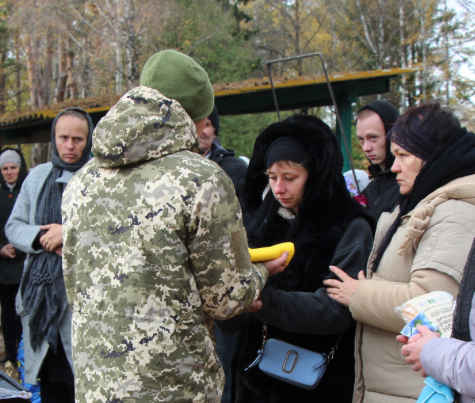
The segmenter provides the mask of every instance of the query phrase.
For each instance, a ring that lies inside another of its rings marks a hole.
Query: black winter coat
[[[367,187],[363,190],[362,194],[368,198],[369,204],[368,208],[374,216],[377,222],[383,212],[392,212],[399,202],[400,194],[400,188],[396,180],[396,174],[390,171],[391,165],[382,172],[380,167],[376,165],[370,165],[368,169],[370,176],[374,178]]]
[[[244,209],[252,216],[258,217],[262,200],[262,193],[268,182],[264,165],[265,154],[270,144],[279,137],[294,137],[309,151],[311,159],[303,200],[299,206],[299,211],[295,219],[284,219],[280,214],[290,211],[286,210],[265,219],[270,220],[260,238],[255,238],[251,232],[252,225],[248,225],[248,236],[251,236],[254,247],[268,246],[289,240],[295,244],[295,255],[285,271],[269,279],[262,293],[264,299],[262,311],[257,314],[247,313],[217,324],[225,332],[243,332],[244,346],[240,354],[236,378],[237,392],[237,403],[273,402],[351,402],[354,383],[354,333],[355,323],[348,309],[330,299],[324,288],[323,280],[333,277],[328,265],[335,262],[336,251],[340,248],[340,263],[353,253],[353,272],[346,271],[355,278],[359,270],[364,270],[371,246],[374,221],[363,207],[350,198],[342,173],[343,161],[340,149],[333,132],[320,120],[313,117],[297,115],[270,126],[257,139],[247,174],[243,192]],[[243,371],[256,357],[262,341],[263,321],[258,317],[262,315],[268,322],[268,336],[317,352],[329,353],[342,333],[342,338],[335,358],[328,368],[320,385],[314,390],[306,390],[269,377],[256,367]],[[290,304],[292,296],[301,293],[315,295],[322,300],[319,311],[306,315],[329,325],[313,334],[316,326],[301,324],[298,330],[285,323],[285,317],[298,317],[307,306],[294,306],[289,310],[275,302],[274,295],[287,297]],[[350,226],[353,227],[354,243],[349,239],[346,248],[341,242]],[[359,240],[357,234],[364,234],[365,241]]]
[[[215,143],[213,143],[211,147],[211,153],[209,159],[213,161],[219,165],[223,170],[231,179],[234,185],[236,194],[241,201],[241,194],[245,176],[247,168],[247,164],[240,159],[235,157],[235,154],[233,150],[228,150],[221,146]]]
[[[9,244],[9,242],[5,234],[5,226],[9,218],[22,185],[27,173],[27,168],[22,154],[15,149],[15,151],[20,154],[22,166],[20,170],[18,179],[13,190],[8,187],[2,175],[0,173],[0,249]],[[24,261],[26,257],[25,253],[19,250],[16,250],[16,257],[13,259],[0,257],[0,284],[20,284],[23,271]],[[10,148],[6,148],[1,151],[3,152]]]

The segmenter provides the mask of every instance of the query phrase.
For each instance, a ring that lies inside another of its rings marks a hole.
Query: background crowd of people
[[[431,102],[412,107],[400,114],[388,101],[372,101],[356,113],[356,135],[369,161],[370,178],[363,172],[343,174],[343,157],[334,131],[318,117],[298,114],[272,124],[257,136],[249,165],[219,144],[219,119],[208,75],[194,60],[176,51],[162,51],[152,56],[144,67],[139,86],[126,93],[94,129],[88,113],[75,107],[61,112],[51,125],[52,161],[28,172],[21,152],[5,148],[0,155],[2,209],[0,213],[0,299],[7,360],[15,362],[17,345],[23,333],[27,382],[35,385],[40,377],[42,402],[170,401],[179,402],[365,402],[415,403],[424,387],[424,376],[429,375],[460,393],[464,403],[475,399],[475,185],[475,135],[462,127],[453,110]],[[312,390],[274,378],[261,371],[255,358],[268,337],[327,356],[333,352],[321,382]],[[424,326],[411,340],[399,335],[405,323],[393,310],[408,300],[435,291],[446,291],[457,300],[452,339],[442,339]],[[252,263],[247,248],[259,248],[292,241],[296,252],[287,265],[288,252],[264,263]]]

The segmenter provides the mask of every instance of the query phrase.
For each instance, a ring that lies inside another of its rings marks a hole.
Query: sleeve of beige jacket
[[[410,268],[410,279],[408,283],[387,281],[375,275],[374,279],[362,281],[350,302],[350,309],[354,318],[358,321],[381,329],[399,333],[404,325],[403,320],[394,312],[394,308],[415,297],[434,291],[446,291],[456,297],[462,273],[474,236],[460,221],[468,218],[452,214],[453,215],[445,215],[444,219],[428,227],[419,245]],[[450,208],[449,204],[445,208]]]
[[[457,296],[459,284],[450,276],[432,269],[426,269],[413,272],[410,283],[398,283],[380,279],[363,280],[357,290],[350,302],[350,310],[354,318],[358,321],[378,328],[396,333],[399,333],[405,324],[401,317],[394,312],[394,308],[403,304],[407,301],[415,297],[434,291],[446,291],[452,295]]]
[[[244,312],[258,296],[268,278],[268,273],[264,265],[251,263],[247,242],[246,234],[242,221],[242,212],[231,181],[223,171],[210,176],[201,186],[196,196],[188,229],[190,235],[188,244],[190,259],[189,263],[194,275],[201,298],[204,311],[213,318],[223,320]]]

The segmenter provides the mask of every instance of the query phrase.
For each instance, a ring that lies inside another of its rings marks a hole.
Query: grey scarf
[[[30,340],[31,347],[35,352],[41,339],[45,339],[56,354],[59,331],[59,325],[68,306],[67,298],[62,269],[62,258],[54,252],[43,251],[38,254],[31,254],[29,269],[25,274],[21,286],[21,293],[24,307],[29,316]],[[53,146],[52,160],[53,168],[46,181],[38,198],[35,219],[37,225],[62,224],[61,209],[62,194],[66,185],[60,178],[69,176],[63,174],[63,170],[74,172],[82,167],[89,159],[92,146],[92,137],[93,125],[88,113],[78,108],[69,108],[79,111],[85,115],[88,121],[89,129],[88,140],[80,160],[72,164],[65,163],[59,156],[55,142],[55,128],[57,120],[65,111],[59,114],[53,121],[51,139]]]

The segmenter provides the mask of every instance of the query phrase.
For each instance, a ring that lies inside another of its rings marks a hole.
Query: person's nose
[[[68,139],[66,143],[66,147],[68,150],[72,150],[74,148],[74,144],[72,139]]]
[[[363,146],[363,151],[366,153],[370,152],[372,149],[371,143],[368,141],[364,141]]]
[[[277,180],[274,191],[277,194],[282,194],[286,192],[285,187],[282,179],[277,179]]]
[[[394,173],[400,173],[401,171],[400,165],[398,160],[396,159],[395,159],[393,164],[391,168],[391,171]]]

